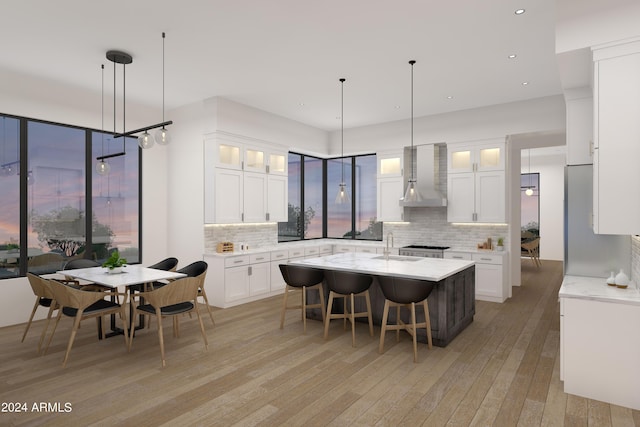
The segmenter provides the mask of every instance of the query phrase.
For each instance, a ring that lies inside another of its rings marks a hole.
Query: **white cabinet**
[[[640,38],[626,43],[614,44],[593,49],[594,69],[594,197],[594,217],[593,228],[597,234],[618,234],[627,235],[640,234],[640,197],[636,197],[628,191],[640,180],[640,169],[638,165],[640,153]]]
[[[567,165],[580,165],[593,163],[593,98],[591,88],[580,88],[578,89],[569,89],[565,90],[566,113],[566,136],[567,146],[566,161]]]
[[[507,256],[507,252],[476,252],[454,251],[445,251],[444,256],[445,259],[450,259],[471,260],[475,261],[475,296],[477,300],[481,300],[501,303],[511,296],[511,289],[506,272],[506,266],[509,264],[504,260]]]
[[[447,218],[448,222],[504,223],[506,219],[505,199],[506,199],[504,162],[504,141],[494,141],[490,143],[484,142],[478,144],[456,143],[447,145],[448,157]]]
[[[242,142],[242,138],[225,135],[214,134],[206,137],[204,143],[205,181],[204,185],[205,197],[205,223],[256,223],[286,221],[288,213],[287,207],[288,197],[287,156],[286,151],[280,150],[268,144],[257,145],[257,143]]]
[[[279,265],[287,262],[289,258],[288,255],[288,250],[279,250],[271,252],[270,269],[270,288],[272,292],[280,292],[284,290],[286,286],[286,282],[285,282],[280,270]]]
[[[393,151],[391,152],[380,152],[376,154],[377,158],[377,221],[403,221],[404,217],[404,209],[400,206],[399,201],[403,194],[404,189],[403,178],[403,151]]]
[[[230,257],[224,260],[224,269],[223,273],[224,279],[224,302],[232,302],[249,296],[249,282],[247,272],[248,272],[249,258],[248,254],[243,256],[238,256]],[[218,305],[217,301],[213,300],[211,304]],[[210,286],[207,287],[209,290]]]

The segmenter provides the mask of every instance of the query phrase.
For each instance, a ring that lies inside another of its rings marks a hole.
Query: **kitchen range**
[[[411,256],[433,258],[444,258],[444,250],[449,249],[449,246],[437,246],[415,245],[410,245],[400,248],[399,249],[399,255],[404,256]]]

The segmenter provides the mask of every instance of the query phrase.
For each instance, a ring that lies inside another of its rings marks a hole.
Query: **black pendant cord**
[[[344,184],[344,127],[344,83],[346,79],[342,78],[340,79],[341,85],[341,162],[342,170],[341,179],[341,183]]]
[[[414,98],[413,100],[414,92],[414,68],[415,60],[412,60],[408,62],[411,64],[411,99],[410,97],[411,103],[411,139],[411,180],[414,181],[414,151],[413,147],[414,129]]]
[[[123,63],[123,135],[126,131],[126,64]],[[126,153],[126,138],[123,138],[123,153],[127,154]]]
[[[101,64],[101,131],[102,129],[101,136],[101,148],[102,156],[104,156],[104,64]]]
[[[165,32],[162,32],[162,122],[165,122]],[[164,129],[164,125],[162,128]]]

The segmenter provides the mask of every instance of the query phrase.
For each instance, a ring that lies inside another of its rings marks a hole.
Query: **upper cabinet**
[[[448,159],[447,201],[447,222],[480,223],[505,223],[506,217],[505,200],[506,196],[505,183],[505,140],[492,140],[473,143],[453,143],[447,144]]]
[[[593,225],[595,233],[629,235],[640,234],[640,197],[629,192],[629,188],[640,182],[640,168],[637,163],[640,156],[640,39],[602,46],[593,49],[594,69],[594,161],[594,210]]]
[[[377,220],[390,222],[393,221],[403,221],[404,215],[404,209],[400,206],[399,201],[403,194],[403,150],[394,150],[396,151],[380,152],[376,154],[377,160]]]
[[[505,170],[504,149],[504,140],[494,141],[479,142],[470,144],[468,143],[459,143],[447,144],[448,160],[448,173],[460,173]]]
[[[288,198],[287,151],[273,144],[261,143],[235,136],[217,133],[205,136],[204,146],[205,178],[204,188],[205,192],[205,223],[256,223],[286,221],[288,212],[287,207]]]

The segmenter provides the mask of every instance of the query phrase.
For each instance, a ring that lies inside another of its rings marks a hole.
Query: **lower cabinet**
[[[456,259],[471,260],[475,261],[475,294],[477,300],[481,300],[501,303],[511,296],[511,291],[507,277],[505,265],[507,265],[505,260],[507,252],[489,252],[485,253],[458,251],[446,251],[444,257],[448,259]]]

